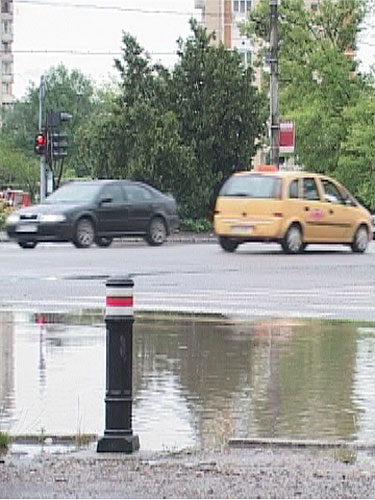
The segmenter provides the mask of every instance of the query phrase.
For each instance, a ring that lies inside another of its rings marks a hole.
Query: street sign
[[[290,120],[286,120],[284,121],[280,121],[280,131],[279,140],[280,150],[280,154],[285,153],[294,153],[295,147],[295,125],[294,121]]]

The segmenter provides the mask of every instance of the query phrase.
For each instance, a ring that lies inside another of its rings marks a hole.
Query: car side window
[[[153,198],[152,197],[150,193],[147,189],[137,185],[126,185],[124,187],[126,198],[128,201],[133,202],[144,202],[149,201]]]
[[[299,191],[298,187],[299,187],[298,179],[295,179],[290,183],[289,188],[289,196],[287,196],[291,199],[298,199],[299,197]]]
[[[124,200],[123,193],[120,186],[115,184],[107,186],[105,186],[101,193],[100,198],[102,200],[111,200],[112,203],[122,203]]]
[[[315,179],[313,178],[304,178],[303,181],[303,198],[307,200],[311,200],[313,201],[320,200],[320,198]]]
[[[324,201],[332,203],[340,204],[344,204],[346,202],[345,201],[341,193],[337,187],[334,183],[328,180],[324,179],[322,179],[322,183],[324,190]]]

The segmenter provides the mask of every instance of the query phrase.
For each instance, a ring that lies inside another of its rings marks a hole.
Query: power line
[[[61,49],[62,50],[46,49],[21,49],[17,50],[12,50],[12,52],[0,50],[0,54],[57,54],[93,56],[121,56],[123,52],[119,51],[114,52],[110,51],[92,51]],[[177,55],[177,51],[173,52],[149,52],[145,51],[143,55],[158,56],[168,56]]]
[[[190,12],[174,10],[152,9],[148,9],[125,7],[116,6],[92,4],[82,4],[62,2],[54,2],[47,0],[17,0],[17,3],[23,3],[23,4],[58,7],[67,8],[102,10],[122,12],[130,13],[129,12],[145,14],[163,14],[167,15],[190,16],[197,16],[196,12]],[[206,12],[204,16],[211,16],[218,17],[222,15],[220,12]]]

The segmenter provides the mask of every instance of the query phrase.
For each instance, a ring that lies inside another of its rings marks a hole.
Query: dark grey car
[[[13,212],[6,221],[6,230],[9,238],[16,241],[23,248],[34,248],[38,242],[61,242],[72,241],[75,246],[82,248],[88,247],[94,243],[100,246],[109,246],[115,237],[141,236],[151,245],[162,245],[167,236],[180,227],[176,201],[172,195],[165,194],[146,184],[127,180],[94,180],[92,181],[75,181],[68,183],[55,191],[42,203]]]

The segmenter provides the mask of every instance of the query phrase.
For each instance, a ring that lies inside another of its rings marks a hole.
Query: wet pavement
[[[104,434],[105,358],[105,327],[102,308],[71,313],[0,311],[0,430],[16,437],[8,453],[0,456],[0,498],[375,498],[375,392],[373,385],[375,354],[375,323],[292,319],[230,319],[222,317],[147,313],[137,313],[133,331],[133,430],[140,437],[141,450],[133,454],[97,454],[95,436]]]
[[[343,440],[355,443],[375,443],[375,392],[373,382],[375,362],[375,325],[368,323],[280,319],[230,320],[218,317],[144,313],[136,315],[133,334],[133,429],[139,436],[142,449],[155,451],[178,450],[188,447],[209,448],[225,444],[232,438],[320,439]],[[79,314],[7,312],[0,312],[0,429],[13,435],[52,436],[102,435],[104,428],[105,360],[105,328],[102,310],[83,310]]]

